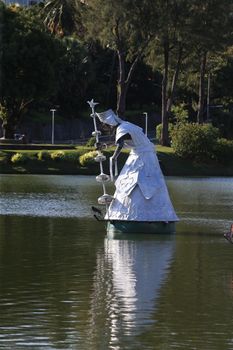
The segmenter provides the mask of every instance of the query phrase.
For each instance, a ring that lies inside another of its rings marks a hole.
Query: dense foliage
[[[176,154],[183,158],[198,161],[209,161],[213,159],[215,155],[214,154],[216,144],[218,139],[219,133],[218,129],[208,124],[203,125],[195,124],[187,124],[181,124],[174,127],[171,132],[172,146],[175,150]]]
[[[228,140],[223,138],[219,138],[214,148],[214,154],[215,158],[219,163],[226,164],[232,163],[233,159],[233,141]]]
[[[97,151],[90,151],[80,156],[79,161],[82,166],[85,166],[96,165],[96,163],[94,159],[97,155]]]
[[[233,140],[233,114],[232,109],[233,93],[231,76],[233,72],[232,4],[230,0],[207,0],[203,1],[195,0],[190,3],[183,0],[143,0],[131,2],[124,0],[119,2],[100,0],[81,1],[77,0],[48,0],[38,6],[26,7],[6,6],[0,1],[0,19],[3,24],[1,32],[1,78],[0,115],[3,122],[6,137],[11,137],[25,114],[31,116],[30,109],[42,112],[56,105],[64,118],[79,118],[87,114],[88,107],[86,101],[94,97],[101,103],[101,107],[117,109],[120,114],[130,109],[160,111],[162,125],[158,128],[162,144],[169,144],[169,125],[180,125],[173,129],[172,142],[178,153],[186,157],[198,158],[204,155],[211,157],[212,147],[209,127],[199,127],[189,122],[197,122],[201,124],[209,118],[220,131],[220,136]],[[189,139],[193,141],[185,144],[186,150],[182,150],[181,143]],[[228,147],[219,141],[219,150]],[[188,148],[194,147],[192,155]],[[204,136],[206,144],[201,143]]]
[[[61,62],[61,58],[65,53],[65,49],[61,42],[51,37],[50,34],[41,29],[41,25],[38,17],[29,15],[24,9],[8,8],[1,6],[1,14],[4,24],[2,28],[1,39],[1,47],[2,53],[1,58],[2,80],[0,103],[0,111],[5,131],[5,138],[12,138],[15,128],[20,122],[23,115],[33,101],[45,101],[49,96],[53,96],[58,88],[58,83],[57,76],[59,72]]]

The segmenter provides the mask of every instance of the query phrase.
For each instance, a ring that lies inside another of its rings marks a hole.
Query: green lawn
[[[62,149],[62,145],[59,145],[57,150],[46,149],[46,144],[41,150],[29,149],[4,149],[0,150],[0,173],[5,174],[26,174],[24,173],[33,174],[99,174],[99,166],[97,163],[84,167],[79,164],[79,157],[83,154],[92,150],[93,148],[82,146],[76,146],[72,149]],[[182,159],[175,155],[174,150],[171,148],[158,145],[156,148],[162,171],[167,176],[233,176],[233,162],[229,165],[223,165],[210,162],[209,164],[197,163]],[[118,158],[119,168],[121,168],[127,159],[128,152],[124,150]],[[23,161],[18,161],[12,162],[12,156],[17,153],[22,154]],[[111,156],[115,148],[116,147],[110,147],[104,151],[107,158]],[[62,152],[62,156],[60,157],[51,158],[51,153]],[[108,160],[104,164],[104,171],[108,172]]]

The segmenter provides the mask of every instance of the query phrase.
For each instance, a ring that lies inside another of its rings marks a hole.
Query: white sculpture
[[[161,222],[173,222],[178,220],[170,199],[164,178],[160,168],[154,145],[149,140],[141,128],[131,123],[124,121],[117,116],[112,110],[101,113],[95,113],[101,122],[116,127],[116,136],[115,140],[117,145],[114,155],[110,159],[110,170],[111,178],[113,178],[113,164],[115,164],[115,171],[117,167],[116,162],[117,158],[123,146],[131,149],[129,156],[124,166],[115,183],[116,190],[112,201],[106,212],[105,219],[108,220],[136,221]]]

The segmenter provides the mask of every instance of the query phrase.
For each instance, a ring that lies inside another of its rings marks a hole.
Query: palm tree
[[[52,33],[61,36],[69,35],[74,33],[79,35],[79,37],[84,35],[84,28],[82,24],[81,18],[81,14],[83,3],[81,0],[46,0],[43,11],[45,15],[44,23]]]

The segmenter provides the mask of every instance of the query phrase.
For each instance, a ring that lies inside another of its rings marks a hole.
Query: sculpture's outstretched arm
[[[129,134],[125,134],[127,135],[124,135],[120,138],[119,139],[117,142],[117,146],[112,157],[113,160],[116,160],[118,157],[124,145],[124,140],[128,139],[132,139],[131,138]]]
[[[117,143],[117,146],[112,157],[113,161],[117,159],[124,145],[124,141],[122,139],[122,141]]]
[[[119,138],[117,142],[117,146],[112,157],[110,157],[110,173],[111,181],[113,181],[114,180],[113,175],[113,165],[114,163],[115,172],[115,176],[119,175],[118,174],[117,161],[117,159],[124,145],[124,140],[128,139],[132,139],[131,138],[129,134],[125,134],[127,135],[124,135],[120,138]]]

